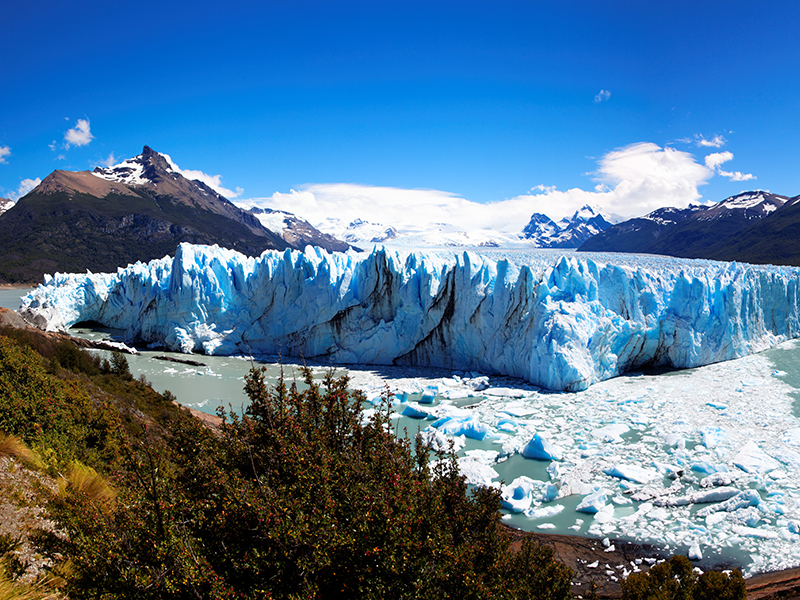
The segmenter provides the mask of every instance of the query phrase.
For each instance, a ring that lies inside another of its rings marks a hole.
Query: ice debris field
[[[373,402],[378,403],[385,382],[395,392],[391,415],[399,433],[421,430],[424,438],[436,448],[457,448],[459,468],[471,484],[498,486],[509,525],[545,533],[570,533],[611,540],[625,539],[684,554],[704,565],[741,564],[746,575],[800,565],[800,421],[792,414],[792,389],[764,354],[668,374],[623,376],[575,393],[556,393],[469,373],[434,379],[351,369],[352,384],[364,390]],[[769,352],[800,353],[796,340]]]
[[[351,369],[352,382],[377,403],[384,381],[395,393],[392,416],[399,432],[420,430],[433,447],[458,449],[459,467],[471,484],[499,486],[509,523],[529,529],[633,540],[687,553],[692,559],[739,561],[748,574],[800,565],[800,517],[797,504],[800,481],[800,424],[793,413],[792,387],[764,354],[751,354],[798,335],[797,269],[633,256],[526,254],[404,254],[376,251],[364,257],[307,249],[305,253],[266,253],[256,260],[222,249],[181,245],[175,258],[134,265],[110,275],[56,275],[24,299],[21,312],[45,328],[64,328],[86,319],[126,330],[127,339],[207,354],[276,353],[328,357],[335,362],[450,367],[452,376],[436,379],[390,375],[403,367]],[[614,377],[641,366],[701,367],[667,374]],[[800,352],[795,341],[769,352]]]
[[[24,298],[20,313],[44,329],[66,329],[81,320],[125,330],[129,341],[164,346],[175,351],[225,355],[259,353],[327,359],[339,363],[436,366],[518,377],[547,389],[575,391],[642,366],[693,367],[747,355],[799,335],[798,269],[647,257],[532,252],[503,255],[401,252],[376,249],[368,254],[332,254],[309,246],[305,252],[266,252],[256,259],[217,247],[180,245],[174,257],[132,265],[113,274],[57,274]]]

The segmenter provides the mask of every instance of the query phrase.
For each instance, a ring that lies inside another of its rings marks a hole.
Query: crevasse
[[[598,381],[645,366],[692,367],[744,356],[798,335],[798,268],[617,255],[495,254],[400,253],[378,248],[366,255],[334,254],[309,246],[304,253],[267,251],[256,259],[222,248],[181,244],[174,257],[131,265],[113,274],[56,274],[25,298],[20,312],[31,322],[49,330],[64,329],[85,320],[125,330],[129,342],[161,343],[171,350],[212,354],[278,354],[328,360],[339,363],[424,365],[511,375],[552,390],[581,390]]]

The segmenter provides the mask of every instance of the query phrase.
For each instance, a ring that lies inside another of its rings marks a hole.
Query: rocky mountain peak
[[[557,223],[542,213],[534,213],[528,223],[523,229],[520,238],[533,241],[536,247],[549,248],[575,248],[581,245],[585,240],[611,226],[610,218],[598,208],[585,204],[570,217],[565,217]]]
[[[164,156],[145,145],[141,154],[115,165],[107,167],[95,167],[93,174],[104,179],[129,185],[138,185],[157,184],[165,180],[176,180],[179,174],[175,173],[170,161]]]

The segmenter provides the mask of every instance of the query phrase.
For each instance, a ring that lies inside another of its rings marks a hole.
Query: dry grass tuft
[[[110,506],[115,499],[117,495],[106,479],[92,468],[82,464],[77,461],[73,461],[67,477],[62,477],[59,481],[59,493],[63,495],[68,489],[82,493],[86,496],[93,502],[103,505]]]
[[[0,457],[12,457],[30,466],[40,468],[43,464],[38,454],[27,446],[19,437],[12,435],[0,432]]]
[[[59,593],[47,588],[45,582],[29,585],[22,584],[13,580],[4,569],[0,569],[0,600],[56,600],[64,597]]]

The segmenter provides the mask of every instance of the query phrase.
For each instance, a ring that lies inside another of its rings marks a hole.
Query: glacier
[[[296,356],[339,363],[433,366],[513,376],[550,390],[577,391],[626,372],[646,367],[691,368],[744,356],[797,336],[800,331],[798,293],[799,269],[647,256],[552,252],[414,252],[377,247],[367,254],[334,253],[310,246],[304,251],[268,251],[256,258],[218,247],[180,244],[174,256],[131,265],[111,274],[55,274],[24,298],[19,312],[30,322],[47,330],[63,330],[85,320],[124,330],[127,343],[160,344],[174,351],[224,355],[249,354]]]

